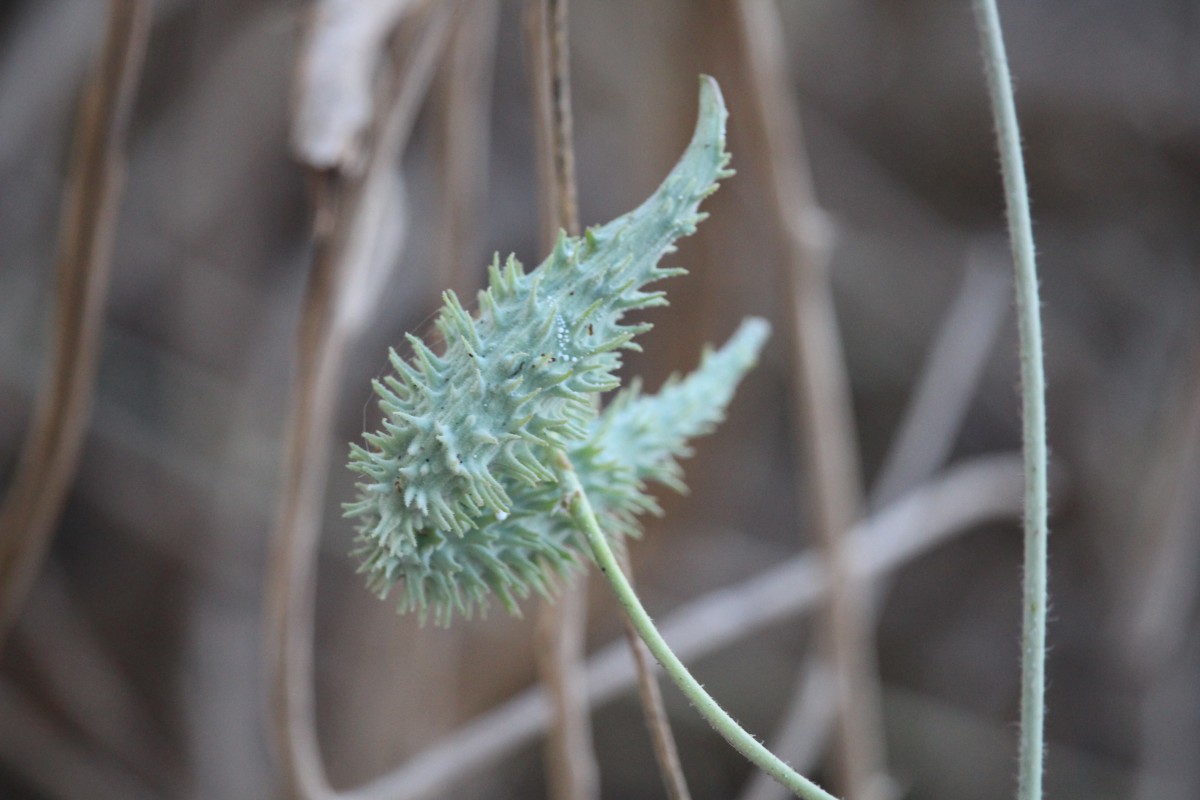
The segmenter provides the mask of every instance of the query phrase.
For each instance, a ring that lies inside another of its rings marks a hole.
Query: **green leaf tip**
[[[390,354],[395,373],[373,383],[383,415],[382,429],[351,448],[349,468],[361,475],[356,501],[344,505],[346,515],[357,519],[358,550],[370,587],[383,596],[401,584],[400,610],[431,611],[439,623],[486,608],[492,597],[516,613],[518,601],[532,592],[549,593],[555,578],[579,563],[584,548],[564,513],[555,470],[556,453],[567,453],[618,535],[636,532],[635,515],[658,508],[643,487],[650,480],[681,488],[676,458],[687,454],[686,438],[710,431],[767,334],[763,321],[748,321],[726,347],[707,356],[696,375],[670,384],[655,398],[626,392],[598,417],[594,398],[617,387],[622,350],[638,347],[633,339],[651,325],[621,321],[627,311],[665,304],[663,294],[644,287],[681,271],[657,265],[679,237],[691,234],[700,220],[699,205],[729,173],[724,138],[726,111],[716,82],[702,77],[698,121],[690,145],[656,192],[634,211],[576,237],[560,236],[547,260],[529,273],[513,258],[493,262],[475,314],[469,314],[452,292],[447,292],[436,325],[446,344],[440,356],[411,334],[412,361]],[[633,447],[633,441],[648,424],[664,424],[649,447]],[[709,386],[684,392],[700,374]]]

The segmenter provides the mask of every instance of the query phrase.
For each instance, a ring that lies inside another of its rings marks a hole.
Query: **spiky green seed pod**
[[[682,493],[687,491],[677,459],[691,456],[688,440],[711,433],[724,418],[724,412],[743,376],[754,366],[771,329],[767,322],[759,318],[748,318],[720,350],[705,349],[699,367],[685,378],[673,375],[655,395],[641,395],[639,380],[618,394],[593,426],[586,444],[572,451],[572,459],[597,513],[637,514],[644,510],[660,513],[644,490],[647,482],[659,483]],[[642,497],[631,501],[634,494],[625,487],[632,485]],[[595,457],[583,457],[587,446],[595,449]]]
[[[509,606],[531,589],[545,589],[545,566],[558,571],[573,560],[575,548],[562,537],[542,541],[529,530],[514,527],[515,520],[553,509],[553,499],[534,510],[527,488],[554,494],[554,452],[574,450],[591,440],[595,395],[617,387],[621,349],[636,349],[632,339],[651,325],[621,323],[625,311],[665,304],[663,292],[644,290],[650,283],[683,271],[658,266],[658,260],[702,219],[698,206],[728,173],[724,141],[725,107],[714,80],[702,79],[699,116],[694,136],[680,161],[652,197],[634,211],[576,238],[561,236],[548,260],[528,274],[511,256],[503,268],[493,262],[488,289],[479,294],[479,314],[470,316],[450,291],[436,324],[447,345],[440,356],[411,334],[412,363],[391,352],[395,374],[374,383],[384,417],[382,431],[365,435],[366,447],[352,445],[350,467],[364,476],[357,501],[346,505],[346,514],[359,518],[360,551],[371,585],[382,593],[401,580],[406,585],[402,607],[423,609],[430,603],[441,620],[455,607],[466,613],[493,591]]]
[[[720,350],[706,351],[697,369],[683,379],[672,377],[656,395],[644,395],[636,384],[624,390],[590,423],[586,437],[573,443],[567,453],[608,535],[615,540],[640,533],[637,517],[645,513],[661,514],[647,484],[653,482],[686,492],[678,459],[691,455],[688,440],[711,432],[721,419],[742,377],[755,363],[770,328],[762,319],[749,319]],[[461,536],[441,531],[414,538],[403,552],[388,555],[371,574],[371,588],[384,595],[398,582],[404,584],[398,606],[403,610],[431,611],[438,622],[447,625],[455,612],[470,617],[478,609],[485,609],[494,594],[510,612],[518,612],[517,602],[532,591],[548,595],[553,580],[579,565],[588,549],[563,508],[563,498],[556,481],[531,484],[507,478],[503,483],[512,499],[514,512],[502,520],[492,516]]]

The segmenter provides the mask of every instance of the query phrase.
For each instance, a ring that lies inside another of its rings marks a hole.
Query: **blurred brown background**
[[[47,560],[0,659],[0,796],[258,798],[277,792],[265,730],[264,579],[301,298],[311,259],[309,187],[289,148],[294,73],[307,10],[302,2],[160,0],[128,136],[128,180],[118,222],[91,424]],[[1200,7],[1186,0],[1109,1],[1001,2],[1026,148],[1042,281],[1055,487],[1052,524],[1047,790],[1052,798],[1200,798],[1200,645],[1195,592],[1200,559],[1200,329]],[[735,176],[705,206],[713,215],[671,260],[692,270],[666,287],[673,301],[628,367],[653,386],[752,313],[772,318],[777,333],[720,428],[686,465],[691,496],[663,496],[668,513],[632,551],[646,605],[657,614],[778,563],[809,541],[806,496],[798,496],[781,237],[772,223],[765,181],[773,167],[755,142],[731,14],[723,2],[572,0],[570,31],[581,220],[602,223],[645,198],[680,153],[694,117],[696,74],[714,74],[726,90]],[[814,0],[780,7],[816,194],[834,230],[830,267],[867,487],[880,473],[948,312],[955,305],[998,320],[1010,304],[1002,196],[973,22],[967,2]],[[324,514],[317,599],[315,688],[321,744],[334,786],[351,786],[384,772],[535,681],[530,622],[495,614],[445,631],[399,617],[365,590],[349,556],[354,533],[338,512],[353,490],[343,447],[374,419],[368,384],[405,330],[425,331],[446,276],[446,235],[456,236],[459,286],[477,285],[493,250],[540,262],[534,140],[518,2],[499,2],[485,103],[486,193],[475,217],[450,224],[444,216],[446,59],[442,60],[402,161],[403,197],[393,207],[404,244],[369,325],[347,353]],[[906,798],[1000,798],[1012,795],[1018,690],[1020,529],[1016,520],[963,532],[888,578],[877,633],[889,772]],[[106,6],[93,0],[25,0],[0,9],[0,478],[12,475],[50,346],[56,244],[79,94],[103,36]],[[697,663],[697,676],[750,730],[767,736],[780,716],[802,658],[817,642],[810,617],[775,626]],[[948,374],[978,372],[945,463],[1020,446],[1012,314],[979,359]],[[593,714],[604,798],[662,797],[634,693],[626,692]],[[667,686],[665,693],[695,798],[735,798],[751,771]],[[440,798],[537,798],[545,795],[538,743],[440,790]],[[607,588],[593,580],[588,642],[593,649],[621,635]]]

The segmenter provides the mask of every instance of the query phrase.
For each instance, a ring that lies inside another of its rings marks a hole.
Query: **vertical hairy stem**
[[[797,773],[769,751],[725,712],[691,674],[666,643],[623,574],[617,559],[600,528],[594,512],[573,468],[564,455],[560,457],[561,478],[570,513],[576,525],[585,535],[599,568],[612,587],[630,622],[670,678],[699,712],[721,736],[750,761],[785,785],[798,797],[808,800],[835,800],[833,796],[813,782]]]
[[[1025,544],[1023,602],[1022,683],[1018,798],[1022,800],[1036,800],[1042,796],[1044,733],[1044,688],[1047,586],[1047,458],[1042,330],[1030,210],[1014,98],[997,7],[994,0],[972,0],[981,40],[1000,157],[1014,266],[1020,355],[1025,477]]]

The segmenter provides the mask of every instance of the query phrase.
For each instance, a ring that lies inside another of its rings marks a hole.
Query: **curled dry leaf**
[[[317,0],[298,64],[295,112],[292,131],[292,147],[298,159],[315,168],[355,172],[361,165],[361,140],[373,117],[374,96],[373,79],[387,39],[402,17],[427,5],[423,0]]]

